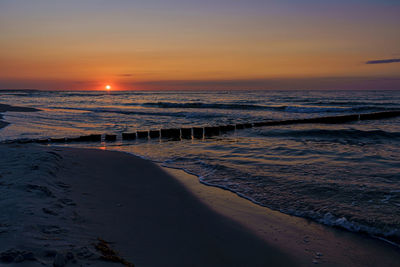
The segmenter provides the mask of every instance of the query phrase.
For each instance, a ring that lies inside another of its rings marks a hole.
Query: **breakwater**
[[[161,138],[173,140],[192,139],[201,139],[208,138],[219,135],[238,130],[246,129],[254,127],[261,127],[285,125],[300,124],[310,124],[314,123],[327,124],[334,124],[347,123],[356,121],[385,119],[400,116],[400,110],[396,110],[394,111],[389,111],[369,113],[345,115],[333,116],[327,116],[303,119],[279,120],[267,120],[254,122],[212,126],[201,126],[177,128],[161,129],[139,130],[135,132],[125,132],[121,134],[104,134],[96,133],[88,135],[76,137],[52,138],[21,140],[16,140],[12,142],[25,143],[57,143],[80,142],[99,142],[103,141],[108,142],[114,142],[119,139],[129,141],[127,140],[146,139],[157,139]]]

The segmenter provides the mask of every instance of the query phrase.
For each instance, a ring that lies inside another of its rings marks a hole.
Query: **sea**
[[[303,217],[327,225],[374,236],[396,245],[400,244],[400,117],[380,120],[366,120],[337,124],[304,124],[258,127],[233,131],[209,138],[176,141],[157,138],[129,141],[82,143],[69,143],[64,146],[91,147],[128,152],[172,168],[178,168],[197,176],[201,183],[229,190],[260,205],[288,214]],[[140,130],[248,123],[267,120],[294,119],[375,112],[393,110],[400,110],[400,91],[306,91],[302,90],[284,91],[168,91],[158,92],[140,91],[98,92],[79,91],[67,92],[26,90],[22,91],[0,91],[0,103],[12,105],[33,107],[42,110],[37,112],[4,112],[4,120],[11,124],[0,130],[0,142],[31,139],[69,137],[97,133],[118,134]]]

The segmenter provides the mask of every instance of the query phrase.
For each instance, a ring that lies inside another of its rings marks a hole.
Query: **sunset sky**
[[[0,89],[26,88],[64,90],[90,90],[103,89],[107,83],[117,90],[144,89],[369,89],[400,89],[400,0],[343,0],[331,1],[309,0],[302,1],[294,0],[236,0],[155,0],[141,1],[119,0],[70,0],[66,1],[48,0],[23,1],[19,0],[0,0]]]

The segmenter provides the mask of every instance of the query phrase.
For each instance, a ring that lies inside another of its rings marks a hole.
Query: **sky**
[[[235,0],[149,0],[145,1],[123,0],[25,0],[0,0],[0,89],[83,90],[101,90],[109,83],[114,90],[155,90],[250,89],[400,89],[400,0],[338,0],[334,1],[306,0]]]

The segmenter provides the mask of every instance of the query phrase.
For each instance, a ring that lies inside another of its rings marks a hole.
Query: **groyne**
[[[133,132],[126,132],[119,134],[101,134],[97,133],[93,134],[76,137],[34,139],[28,140],[18,140],[12,142],[25,143],[58,143],[81,142],[114,142],[118,140],[129,141],[139,139],[167,139],[171,140],[194,139],[200,139],[209,138],[234,131],[256,127],[278,126],[283,125],[306,124],[318,123],[321,124],[335,124],[348,123],[357,121],[385,119],[400,116],[400,110],[393,111],[389,111],[370,113],[332,116],[328,116],[302,119],[278,120],[266,120],[253,122],[233,124],[224,125],[206,126],[197,126],[191,127],[144,130],[140,130]]]

